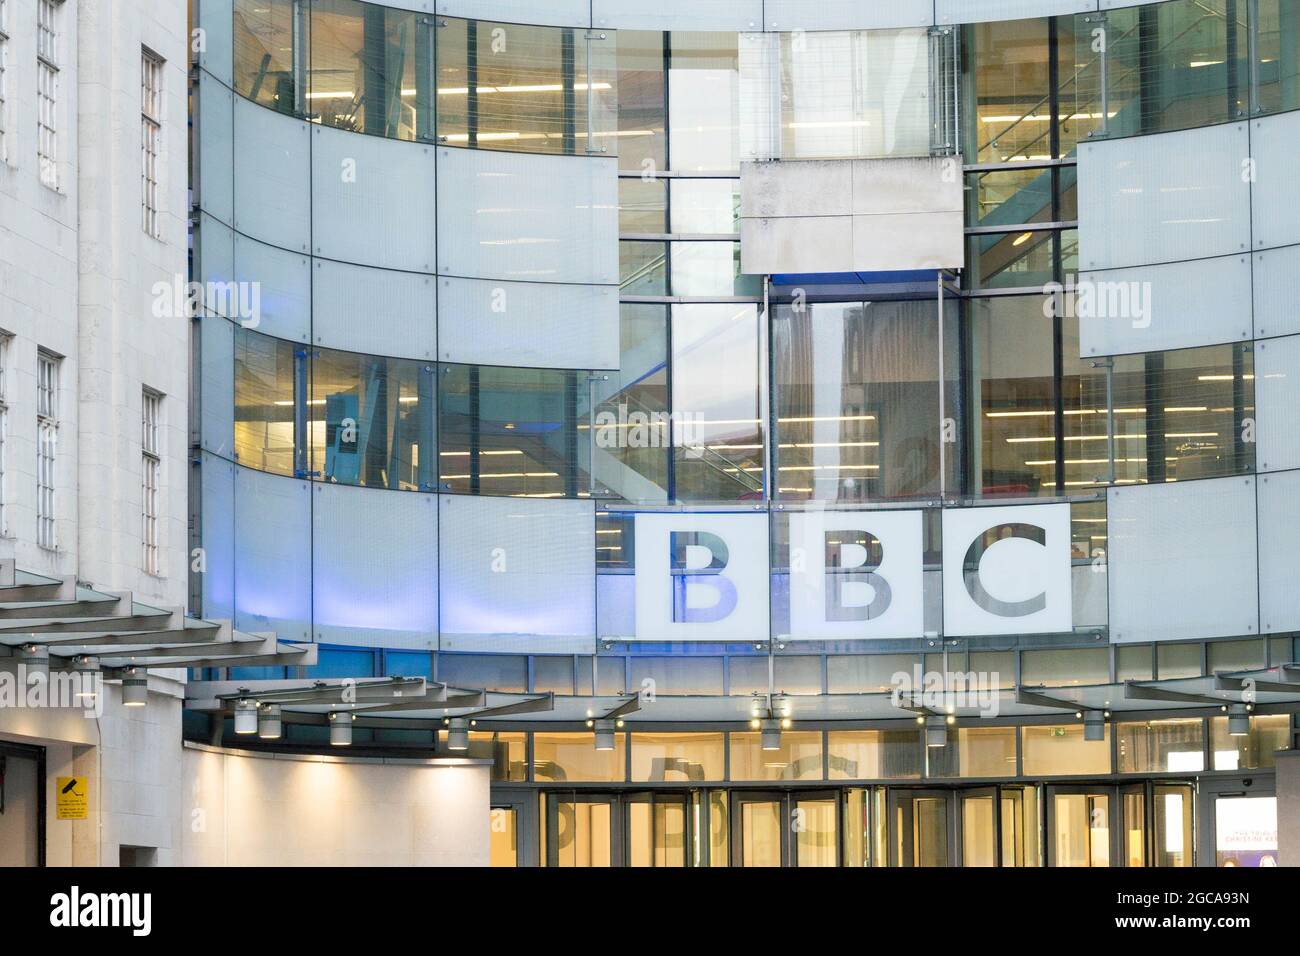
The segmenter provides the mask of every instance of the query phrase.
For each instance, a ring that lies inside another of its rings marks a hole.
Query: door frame
[[[620,867],[630,867],[631,823],[630,805],[634,803],[645,803],[649,806],[652,831],[652,855],[651,868],[656,867],[653,861],[655,816],[654,809],[657,802],[677,804],[681,806],[683,814],[682,868],[692,866],[692,851],[695,839],[694,822],[692,811],[692,798],[696,790],[664,790],[646,789],[639,790],[623,791],[619,793],[621,826],[622,826],[621,841],[623,856],[611,864]]]
[[[1218,797],[1276,797],[1276,777],[1272,770],[1260,772],[1247,771],[1227,776],[1203,776],[1199,778],[1196,831],[1197,841],[1194,866],[1217,867],[1216,808]]]
[[[623,842],[622,802],[620,793],[611,791],[567,790],[560,788],[543,790],[546,819],[546,845],[542,850],[546,855],[546,867],[559,868],[559,806],[560,802],[608,805],[610,814],[610,845],[609,868],[623,867],[625,856]]]
[[[729,820],[730,830],[730,866],[740,868],[744,867],[743,854],[743,803],[775,803],[778,808],[779,852],[779,867],[783,868],[791,866],[792,852],[790,817],[791,806],[789,802],[790,790],[736,790],[730,792]]]
[[[1121,820],[1120,795],[1124,787],[1113,783],[1094,784],[1078,783],[1054,784],[1048,783],[1043,786],[1043,810],[1045,850],[1044,857],[1047,868],[1057,868],[1055,801],[1056,795],[1105,795],[1108,799],[1108,867],[1115,867],[1121,858],[1122,844],[1120,829]]]
[[[22,759],[34,760],[36,764],[36,773],[37,835],[36,844],[37,860],[35,866],[44,868],[47,864],[47,843],[46,839],[47,823],[47,757],[45,747],[22,744],[0,739],[0,756],[10,756]]]
[[[961,829],[958,820],[958,794],[964,792],[961,788],[949,787],[891,787],[886,790],[886,823],[887,863],[889,867],[901,867],[899,836],[901,836],[908,856],[915,860],[914,834],[915,830],[913,808],[909,802],[906,817],[906,830],[900,835],[897,829],[897,810],[902,799],[910,801],[919,798],[942,798],[945,802],[947,838],[947,867],[959,866]]]

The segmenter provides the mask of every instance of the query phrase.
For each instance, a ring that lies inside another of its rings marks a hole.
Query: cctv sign
[[[790,637],[800,639],[918,638],[924,634],[923,511],[878,511],[874,512],[790,512],[788,573],[777,571],[782,603],[788,585]],[[748,641],[768,634],[773,573],[769,561],[769,521],[764,514],[642,514],[635,517],[635,606],[638,641]],[[1072,605],[1069,504],[943,510],[942,587],[944,633],[950,637],[1071,631]]]

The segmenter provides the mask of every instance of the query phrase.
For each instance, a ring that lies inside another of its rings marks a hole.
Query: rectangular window
[[[146,573],[156,575],[161,574],[160,551],[160,523],[159,494],[162,463],[159,436],[162,395],[147,388],[143,391],[142,402],[142,566]]]
[[[59,75],[59,55],[58,18],[61,6],[60,0],[39,0],[37,42],[38,66],[38,158],[41,183],[52,188],[58,189],[57,99]]]
[[[59,358],[43,352],[38,355],[37,409],[37,543],[41,548],[53,549],[57,547],[55,516],[55,479],[58,421]]]
[[[158,180],[162,114],[161,90],[163,61],[149,50],[143,49],[141,59],[142,225],[146,234],[156,238],[160,236],[159,219],[159,185]]]

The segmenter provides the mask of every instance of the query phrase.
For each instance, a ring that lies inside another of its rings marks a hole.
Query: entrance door
[[[793,806],[791,817],[793,865],[799,867],[835,867],[839,865],[840,831],[839,795],[837,791],[805,793],[797,792],[791,795]]]
[[[45,768],[44,749],[0,742],[0,850],[0,867],[21,867],[44,866],[44,790]]]
[[[998,797],[996,787],[960,791],[959,797],[961,809],[960,825],[961,835],[961,859],[963,867],[994,867],[999,865],[999,836]]]
[[[1148,854],[1148,797],[1146,784],[1134,784],[1121,787],[1119,796],[1121,812],[1121,851],[1118,864],[1127,867],[1144,867],[1149,865]]]
[[[1041,800],[1039,787],[1033,784],[1023,785],[1008,785],[999,787],[1001,865],[1005,867],[1042,867],[1040,806]]]
[[[546,794],[547,865],[554,867],[611,867],[621,858],[621,832],[617,824],[618,814],[617,797],[609,794],[586,794],[570,792]]]
[[[732,827],[732,865],[746,867],[780,867],[789,857],[789,838],[791,827],[787,825],[784,798],[782,794],[738,791],[732,791],[731,823]]]
[[[940,790],[893,790],[889,792],[890,865],[908,867],[943,867],[953,865],[954,851],[958,844],[956,822],[951,792]]]
[[[627,854],[626,865],[637,867],[684,867],[688,865],[688,849],[692,844],[691,815],[689,811],[689,794],[645,792],[624,795],[624,844]]]
[[[1119,857],[1116,825],[1118,795],[1115,787],[1061,786],[1047,788],[1047,821],[1049,865],[1064,867],[1108,867]]]
[[[1202,780],[1201,848],[1200,865],[1226,867],[1265,867],[1277,865],[1277,806],[1273,778],[1253,775],[1249,777]]]

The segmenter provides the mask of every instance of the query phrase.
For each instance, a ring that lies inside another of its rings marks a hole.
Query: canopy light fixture
[[[956,722],[952,715],[932,714],[924,717],[925,734],[927,747],[936,748],[946,747],[948,742],[948,724]]]
[[[470,721],[462,716],[455,718],[447,718],[444,722],[448,729],[447,742],[448,749],[454,751],[466,751],[469,747],[469,731]]]
[[[1097,742],[1104,741],[1106,736],[1106,722],[1110,715],[1108,711],[1089,710],[1082,713],[1084,728],[1084,741]]]
[[[135,668],[129,668],[125,673],[122,680],[122,695],[123,705],[127,707],[142,707],[147,705],[148,690],[147,673]]]
[[[265,703],[260,706],[257,713],[257,731],[259,738],[266,740],[273,740],[280,739],[282,735],[282,717],[281,706],[277,704]]]
[[[352,745],[353,731],[352,724],[355,716],[348,712],[336,712],[328,713],[328,723],[330,731],[330,746],[348,746]]]
[[[237,735],[249,735],[258,733],[258,705],[256,701],[247,699],[238,699],[234,705],[234,730]]]
[[[47,645],[29,643],[21,645],[15,649],[15,655],[19,664],[25,666],[28,675],[40,674],[48,678],[49,670],[49,651]]]
[[[1250,732],[1250,714],[1253,709],[1253,704],[1245,703],[1237,703],[1227,706],[1228,722],[1228,732],[1230,736],[1248,736]]]

